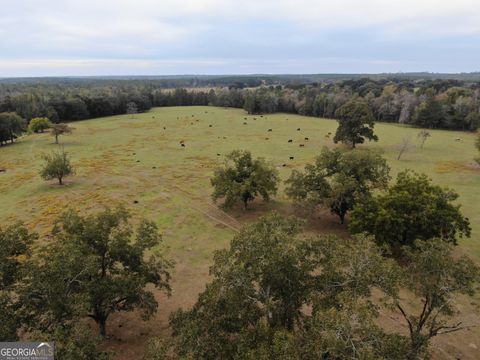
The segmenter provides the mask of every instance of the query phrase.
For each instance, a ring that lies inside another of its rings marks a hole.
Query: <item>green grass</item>
[[[143,216],[156,221],[163,232],[169,255],[177,262],[174,274],[174,301],[162,311],[191,304],[207,279],[213,251],[227,245],[236,228],[270,209],[289,209],[288,213],[294,212],[282,190],[271,204],[255,204],[254,209],[246,213],[237,209],[228,215],[212,206],[210,198],[211,190],[209,180],[214,168],[223,161],[223,155],[235,149],[246,149],[273,162],[278,167],[282,179],[286,179],[293,168],[301,168],[318,154],[322,146],[334,146],[332,139],[337,125],[336,121],[285,114],[250,116],[241,110],[206,107],[173,107],[154,109],[148,113],[135,115],[134,119],[126,115],[73,123],[74,134],[61,137],[60,141],[71,156],[76,172],[63,187],[42,180],[38,174],[42,162],[41,154],[56,149],[49,134],[37,134],[24,137],[14,145],[0,148],[0,167],[8,170],[0,175],[0,225],[21,219],[31,228],[43,234],[49,232],[56,216],[69,207],[87,212],[118,203],[124,203],[136,218]],[[471,165],[477,154],[474,146],[475,134],[433,130],[423,149],[419,149],[417,137],[419,129],[390,124],[376,124],[375,131],[381,140],[377,143],[369,143],[360,147],[382,148],[392,170],[392,175],[407,168],[428,174],[435,183],[453,188],[460,194],[459,202],[463,211],[471,220],[473,231],[472,238],[460,240],[460,249],[480,261],[480,170]],[[400,161],[396,160],[398,146],[404,137],[410,136],[415,147],[407,152]],[[335,217],[325,214],[322,221],[330,223],[333,229],[340,228]],[[179,143],[183,139],[187,147],[182,148]],[[331,229],[328,225],[319,229]]]
[[[40,232],[48,231],[55,215],[68,207],[90,210],[117,202],[124,202],[137,215],[143,215],[156,220],[168,231],[172,231],[170,240],[173,247],[180,241],[177,232],[189,233],[198,238],[200,229],[211,237],[222,236],[230,230],[216,226],[214,221],[200,211],[209,211],[210,177],[215,166],[221,163],[223,155],[234,149],[249,149],[256,156],[263,156],[278,166],[282,179],[286,179],[293,168],[300,168],[316,156],[322,146],[333,146],[332,137],[326,138],[328,132],[335,133],[336,121],[284,114],[248,116],[242,110],[205,107],[154,108],[150,113],[135,115],[134,120],[129,116],[118,116],[73,123],[75,130],[73,134],[60,138],[66,150],[70,153],[77,173],[68,180],[68,186],[62,188],[40,179],[38,172],[41,165],[41,154],[55,149],[54,141],[47,133],[23,137],[17,144],[0,149],[0,167],[7,167],[7,172],[0,175],[0,189],[3,193],[0,208],[0,222],[4,223],[17,219],[22,220]],[[418,129],[392,124],[377,124],[375,130],[381,140],[377,143],[369,143],[363,146],[383,149],[392,169],[392,175],[407,168],[426,173],[437,183],[453,188],[459,193],[463,211],[471,220],[474,232],[471,239],[460,241],[463,247],[480,259],[480,192],[480,170],[470,167],[477,152],[473,145],[476,135],[467,133],[433,130],[423,149],[419,148],[417,137]],[[396,160],[398,144],[409,135],[415,147],[408,151],[400,161]],[[276,201],[286,202],[285,195],[280,191]],[[179,141],[184,139],[186,148],[180,146]]]

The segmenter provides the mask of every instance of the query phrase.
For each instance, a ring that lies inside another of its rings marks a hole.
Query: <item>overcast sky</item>
[[[452,72],[480,71],[480,0],[189,0],[0,0],[0,77],[20,76],[105,75],[219,74],[284,73],[369,73],[409,71]]]

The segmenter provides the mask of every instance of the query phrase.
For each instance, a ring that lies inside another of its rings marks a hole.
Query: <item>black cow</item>
[[[292,156],[289,157],[290,160],[294,160],[294,157]]]
[[[288,143],[292,143],[293,141],[294,140],[290,139],[289,138]]]

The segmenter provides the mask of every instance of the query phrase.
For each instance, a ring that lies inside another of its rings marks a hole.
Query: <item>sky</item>
[[[433,72],[467,72],[480,71],[480,0],[198,0],[0,0],[0,77],[35,76],[163,75],[190,74],[372,73],[426,71]]]

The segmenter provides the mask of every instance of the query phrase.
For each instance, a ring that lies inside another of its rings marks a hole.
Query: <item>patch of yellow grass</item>
[[[464,162],[456,161],[439,161],[435,163],[434,171],[438,173],[464,172],[476,171],[476,169],[469,164]]]

